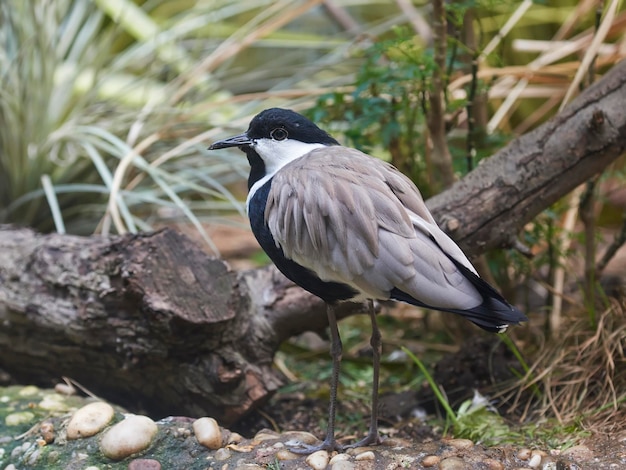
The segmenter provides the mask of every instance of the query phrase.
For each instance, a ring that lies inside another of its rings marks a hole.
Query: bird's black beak
[[[208,149],[213,150],[226,148],[233,147],[245,147],[253,144],[253,141],[248,137],[246,133],[238,135],[221,140],[213,143]]]

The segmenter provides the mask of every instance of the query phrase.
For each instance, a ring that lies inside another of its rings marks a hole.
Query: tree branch
[[[514,140],[506,147],[488,159],[446,191],[429,199],[427,205],[440,225],[452,236],[466,253],[476,256],[496,247],[513,247],[515,235],[538,214],[583,182],[599,173],[626,151],[626,60],[616,65],[600,80],[588,88],[559,114],[535,130]]]

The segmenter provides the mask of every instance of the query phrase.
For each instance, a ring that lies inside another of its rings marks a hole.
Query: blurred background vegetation
[[[392,162],[415,180],[427,199],[517,136],[530,130],[556,114],[576,94],[626,55],[626,12],[620,1],[560,0],[551,2],[472,0],[454,2],[394,0],[258,0],[244,1],[212,0],[2,0],[0,10],[0,223],[27,225],[39,230],[83,234],[132,232],[175,223],[192,227],[215,254],[218,249],[208,232],[217,224],[245,225],[242,208],[248,169],[243,153],[207,152],[206,147],[214,140],[241,131],[258,111],[274,105],[304,112],[344,142]],[[535,254],[530,260],[513,251],[489,254],[485,264],[502,289],[526,309],[533,321],[513,334],[526,359],[522,390],[533,390],[530,401],[521,398],[520,386],[505,398],[517,406],[521,420],[547,413],[564,423],[587,416],[607,420],[623,412],[626,395],[624,297],[626,273],[606,267],[626,264],[614,258],[626,238],[626,199],[623,158],[603,174],[547,210],[520,234]],[[446,325],[423,332],[426,316],[404,313],[388,318],[387,345],[403,343],[414,351],[441,353],[448,348],[434,347],[456,334]],[[414,387],[424,379],[411,367],[401,376],[390,358],[387,371],[389,387]],[[342,325],[349,351],[358,351],[364,340],[358,318]],[[358,396],[368,388],[362,383],[369,370],[357,360],[345,369]],[[277,356],[287,373],[294,359]],[[431,97],[442,96],[445,107],[439,111]]]

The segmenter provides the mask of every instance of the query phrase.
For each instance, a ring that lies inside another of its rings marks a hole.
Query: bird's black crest
[[[250,139],[269,138],[272,131],[277,128],[281,128],[286,130],[289,138],[297,140],[306,143],[320,143],[326,145],[339,145],[338,141],[305,117],[291,110],[279,108],[271,108],[261,112],[253,118],[246,134]]]

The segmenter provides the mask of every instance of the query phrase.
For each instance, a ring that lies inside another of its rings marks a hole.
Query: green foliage
[[[86,0],[47,2],[23,2],[11,0],[0,5],[3,27],[0,37],[0,198],[0,222],[28,225],[43,231],[53,230],[86,233],[94,231],[98,225],[106,231],[112,220],[104,215],[110,210],[117,230],[150,229],[150,219],[159,213],[161,219],[186,217],[202,231],[199,220],[191,213],[194,202],[204,201],[204,214],[214,215],[225,210],[230,212],[241,207],[224,186],[237,166],[221,164],[219,156],[210,155],[216,165],[207,165],[208,157],[204,157],[204,165],[199,167],[197,161],[202,151],[198,143],[190,142],[189,115],[167,102],[169,96],[156,74],[159,66],[170,65],[158,60],[161,50],[156,42],[146,47],[112,51],[112,45],[123,33],[94,3]],[[150,61],[153,73],[136,74],[137,66]],[[172,68],[182,58],[162,54],[171,59]],[[176,146],[174,151],[165,152],[167,144]],[[195,211],[202,213],[197,203]]]
[[[427,134],[425,108],[434,64],[431,52],[427,50],[416,35],[407,28],[396,27],[391,38],[377,41],[364,51],[364,60],[356,76],[354,89],[351,93],[335,92],[323,95],[319,98],[315,107],[309,111],[309,116],[317,122],[335,123],[347,138],[349,144],[366,152],[376,154],[382,149],[388,151],[393,164],[413,178],[422,187],[427,186],[425,175],[424,138]]]

